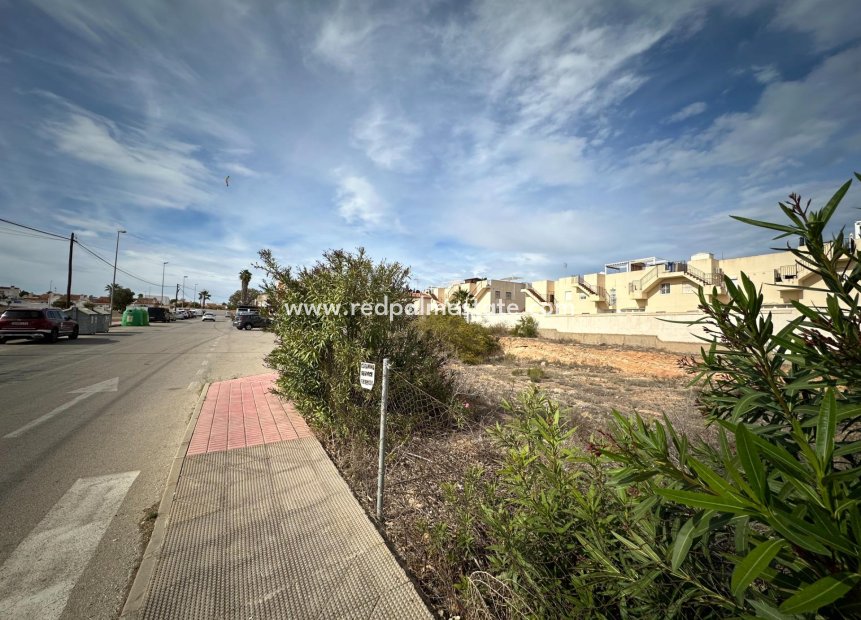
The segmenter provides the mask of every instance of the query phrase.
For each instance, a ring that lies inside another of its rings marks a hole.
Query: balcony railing
[[[719,270],[709,273],[693,267],[684,261],[671,261],[661,265],[657,265],[653,267],[638,281],[629,282],[629,293],[634,294],[639,293],[646,290],[652,283],[663,275],[669,273],[679,273],[684,274],[701,286],[717,287],[720,292],[724,292],[723,272]]]

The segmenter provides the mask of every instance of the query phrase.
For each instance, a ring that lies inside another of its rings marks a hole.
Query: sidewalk
[[[126,618],[300,619],[309,618],[432,618],[422,600],[316,439],[292,406],[268,392],[276,375],[262,375],[212,384],[189,427],[189,433],[172,470],[153,535],[121,617]]]

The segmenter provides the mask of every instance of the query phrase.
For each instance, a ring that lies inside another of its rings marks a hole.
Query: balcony
[[[651,290],[661,282],[671,278],[683,277],[699,288],[707,287],[712,288],[717,288],[718,294],[726,293],[723,278],[723,274],[721,270],[709,273],[690,266],[686,261],[677,261],[651,267],[639,281],[633,281],[629,283],[629,296],[636,300],[644,300],[648,298]]]

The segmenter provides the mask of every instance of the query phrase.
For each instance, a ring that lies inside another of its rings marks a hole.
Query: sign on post
[[[369,390],[373,389],[375,378],[375,363],[370,363],[362,362],[360,370],[360,384],[362,388]]]

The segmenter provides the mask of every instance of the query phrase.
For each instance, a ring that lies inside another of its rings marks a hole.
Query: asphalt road
[[[204,383],[267,372],[262,359],[273,347],[273,335],[258,330],[238,331],[221,315],[215,323],[191,320],[140,327],[112,328],[112,332],[49,344],[13,340],[0,347],[0,607],[0,618],[29,609],[42,618],[117,618],[143,552],[139,525],[149,509],[159,502],[174,457]]]

